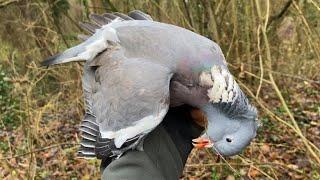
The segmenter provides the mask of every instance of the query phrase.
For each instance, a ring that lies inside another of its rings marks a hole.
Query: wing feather
[[[100,27],[111,22],[112,20],[108,18],[106,18],[103,16],[95,14],[90,14],[89,18],[92,20],[90,21],[92,21],[99,25]]]
[[[96,29],[100,29],[100,26],[97,25],[90,22],[80,22],[80,24],[79,24],[81,28],[90,34],[94,34],[96,30]]]
[[[125,20],[135,20],[133,18],[129,16],[122,13],[116,12],[114,13],[113,14]]]
[[[157,126],[162,120],[166,113],[169,105],[169,86],[171,77],[171,73],[169,69],[154,63],[150,60],[139,58],[140,59],[131,58],[129,59],[125,57],[121,50],[110,56],[106,52],[105,58],[99,58],[101,66],[97,67],[95,75],[97,81],[95,85],[97,87],[96,91],[93,95],[93,108],[96,113],[96,121],[99,125],[99,128],[102,138],[114,139],[117,147],[119,148],[125,141],[138,135],[147,133]],[[109,64],[115,64],[112,66]]]
[[[147,14],[142,12],[142,11],[139,10],[135,10],[128,13],[128,15],[134,19],[137,20],[148,20],[153,21],[153,20],[150,15]]]

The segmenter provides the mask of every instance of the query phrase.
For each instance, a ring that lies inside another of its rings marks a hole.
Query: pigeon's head
[[[237,83],[226,67],[215,65],[208,71],[203,71],[199,77],[200,86],[207,88],[207,100],[203,105],[199,106],[200,109],[204,114],[207,120],[207,126],[206,133],[201,137],[192,141],[196,147],[211,147],[219,154],[226,156],[230,156],[235,155],[242,151],[245,147],[249,145],[252,140],[256,135],[258,125],[256,108],[250,104],[248,99],[242,91]]]
[[[246,113],[240,115],[236,115],[232,116],[228,115],[217,105],[210,104],[203,108],[202,109],[205,113],[208,121],[207,125],[207,129],[205,133],[202,137],[193,140],[194,147],[200,147],[212,148],[218,154],[225,156],[230,156],[235,155],[241,152],[244,148],[248,146],[252,140],[256,135],[257,127],[258,129],[257,113],[256,109],[250,105],[250,108],[248,108]]]

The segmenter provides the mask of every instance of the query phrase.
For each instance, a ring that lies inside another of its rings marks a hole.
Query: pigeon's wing
[[[99,157],[102,153],[105,155],[110,156],[111,151],[120,148],[123,144],[146,134],[155,128],[163,119],[169,107],[169,85],[172,74],[168,68],[154,63],[148,59],[138,58],[126,58],[120,46],[115,46],[101,54],[91,61],[86,62],[83,83],[84,95],[86,106],[86,115],[81,125],[82,139],[79,156],[90,157],[95,154]]]
[[[149,60],[141,58],[126,58],[123,54],[121,49],[111,55],[105,54],[91,62],[90,66],[95,68],[95,80],[93,97],[93,109],[96,116],[96,120],[99,125],[101,136],[103,138],[114,139],[115,145],[119,148],[126,140],[147,132],[151,130],[159,124],[167,111],[169,103],[169,87],[171,76],[170,70],[166,67],[161,66],[153,63]]]

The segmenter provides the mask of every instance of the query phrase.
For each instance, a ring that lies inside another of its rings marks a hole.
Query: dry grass
[[[157,20],[179,25],[211,38],[221,46],[231,69],[242,87],[258,107],[263,125],[256,139],[246,151],[232,158],[221,159],[207,151],[193,151],[190,156],[182,179],[290,179],[320,179],[320,39],[320,2],[316,0],[301,1],[281,0],[254,0],[242,1],[178,0],[110,1],[87,0],[81,1],[35,1],[4,0],[0,2],[0,139],[0,179],[49,178],[59,177],[64,179],[77,178],[86,179],[99,178],[99,162],[76,159],[75,154],[78,142],[77,127],[82,117],[83,111],[81,85],[81,64],[64,65],[48,69],[39,67],[39,62],[46,57],[77,43],[76,34],[80,31],[77,25],[78,21],[86,20],[90,12],[102,13],[106,11],[116,11],[127,12],[134,9],[140,9],[150,14]]]

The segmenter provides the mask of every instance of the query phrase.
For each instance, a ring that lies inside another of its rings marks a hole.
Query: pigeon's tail
[[[152,21],[152,18],[148,15],[140,11],[136,10],[132,11],[127,15],[120,13],[106,13],[102,15],[92,14],[91,13],[90,18],[93,23],[90,22],[80,23],[80,27],[92,36],[82,35],[78,36],[80,40],[85,41],[80,44],[67,50],[62,53],[50,57],[42,62],[42,66],[46,66],[71,62],[76,61],[87,61],[91,60],[99,53],[105,50],[109,45],[108,41],[117,43],[119,41],[116,30],[112,26],[113,23],[121,21],[136,20],[148,20]]]
[[[65,63],[75,61],[82,61],[86,59],[80,59],[84,57],[82,57],[78,55],[85,51],[85,47],[82,42],[81,44],[79,44],[79,45],[66,50],[66,51],[63,52],[50,57],[45,60],[40,64],[43,66],[47,66],[52,65]]]
[[[114,141],[110,139],[105,139],[101,138],[101,136],[99,132],[99,127],[95,120],[96,119],[93,115],[86,113],[84,118],[80,126],[81,138],[80,147],[78,151],[78,158],[93,159],[93,158],[104,159],[109,157],[113,154],[112,153],[111,149],[115,149]]]
[[[96,158],[95,148],[96,146],[96,142],[99,135],[99,128],[95,121],[95,117],[89,114],[85,114],[85,116],[80,126],[81,136],[80,149],[79,147],[78,153],[78,157],[85,158]]]
[[[116,30],[111,27],[112,22],[98,29],[96,29],[94,34],[87,39],[85,41],[78,45],[69,49],[68,49],[61,53],[51,57],[42,62],[42,65],[45,66],[66,63],[76,61],[89,61],[93,59],[100,53],[106,50],[107,48],[110,44],[110,42],[116,43],[120,42],[119,41]]]

